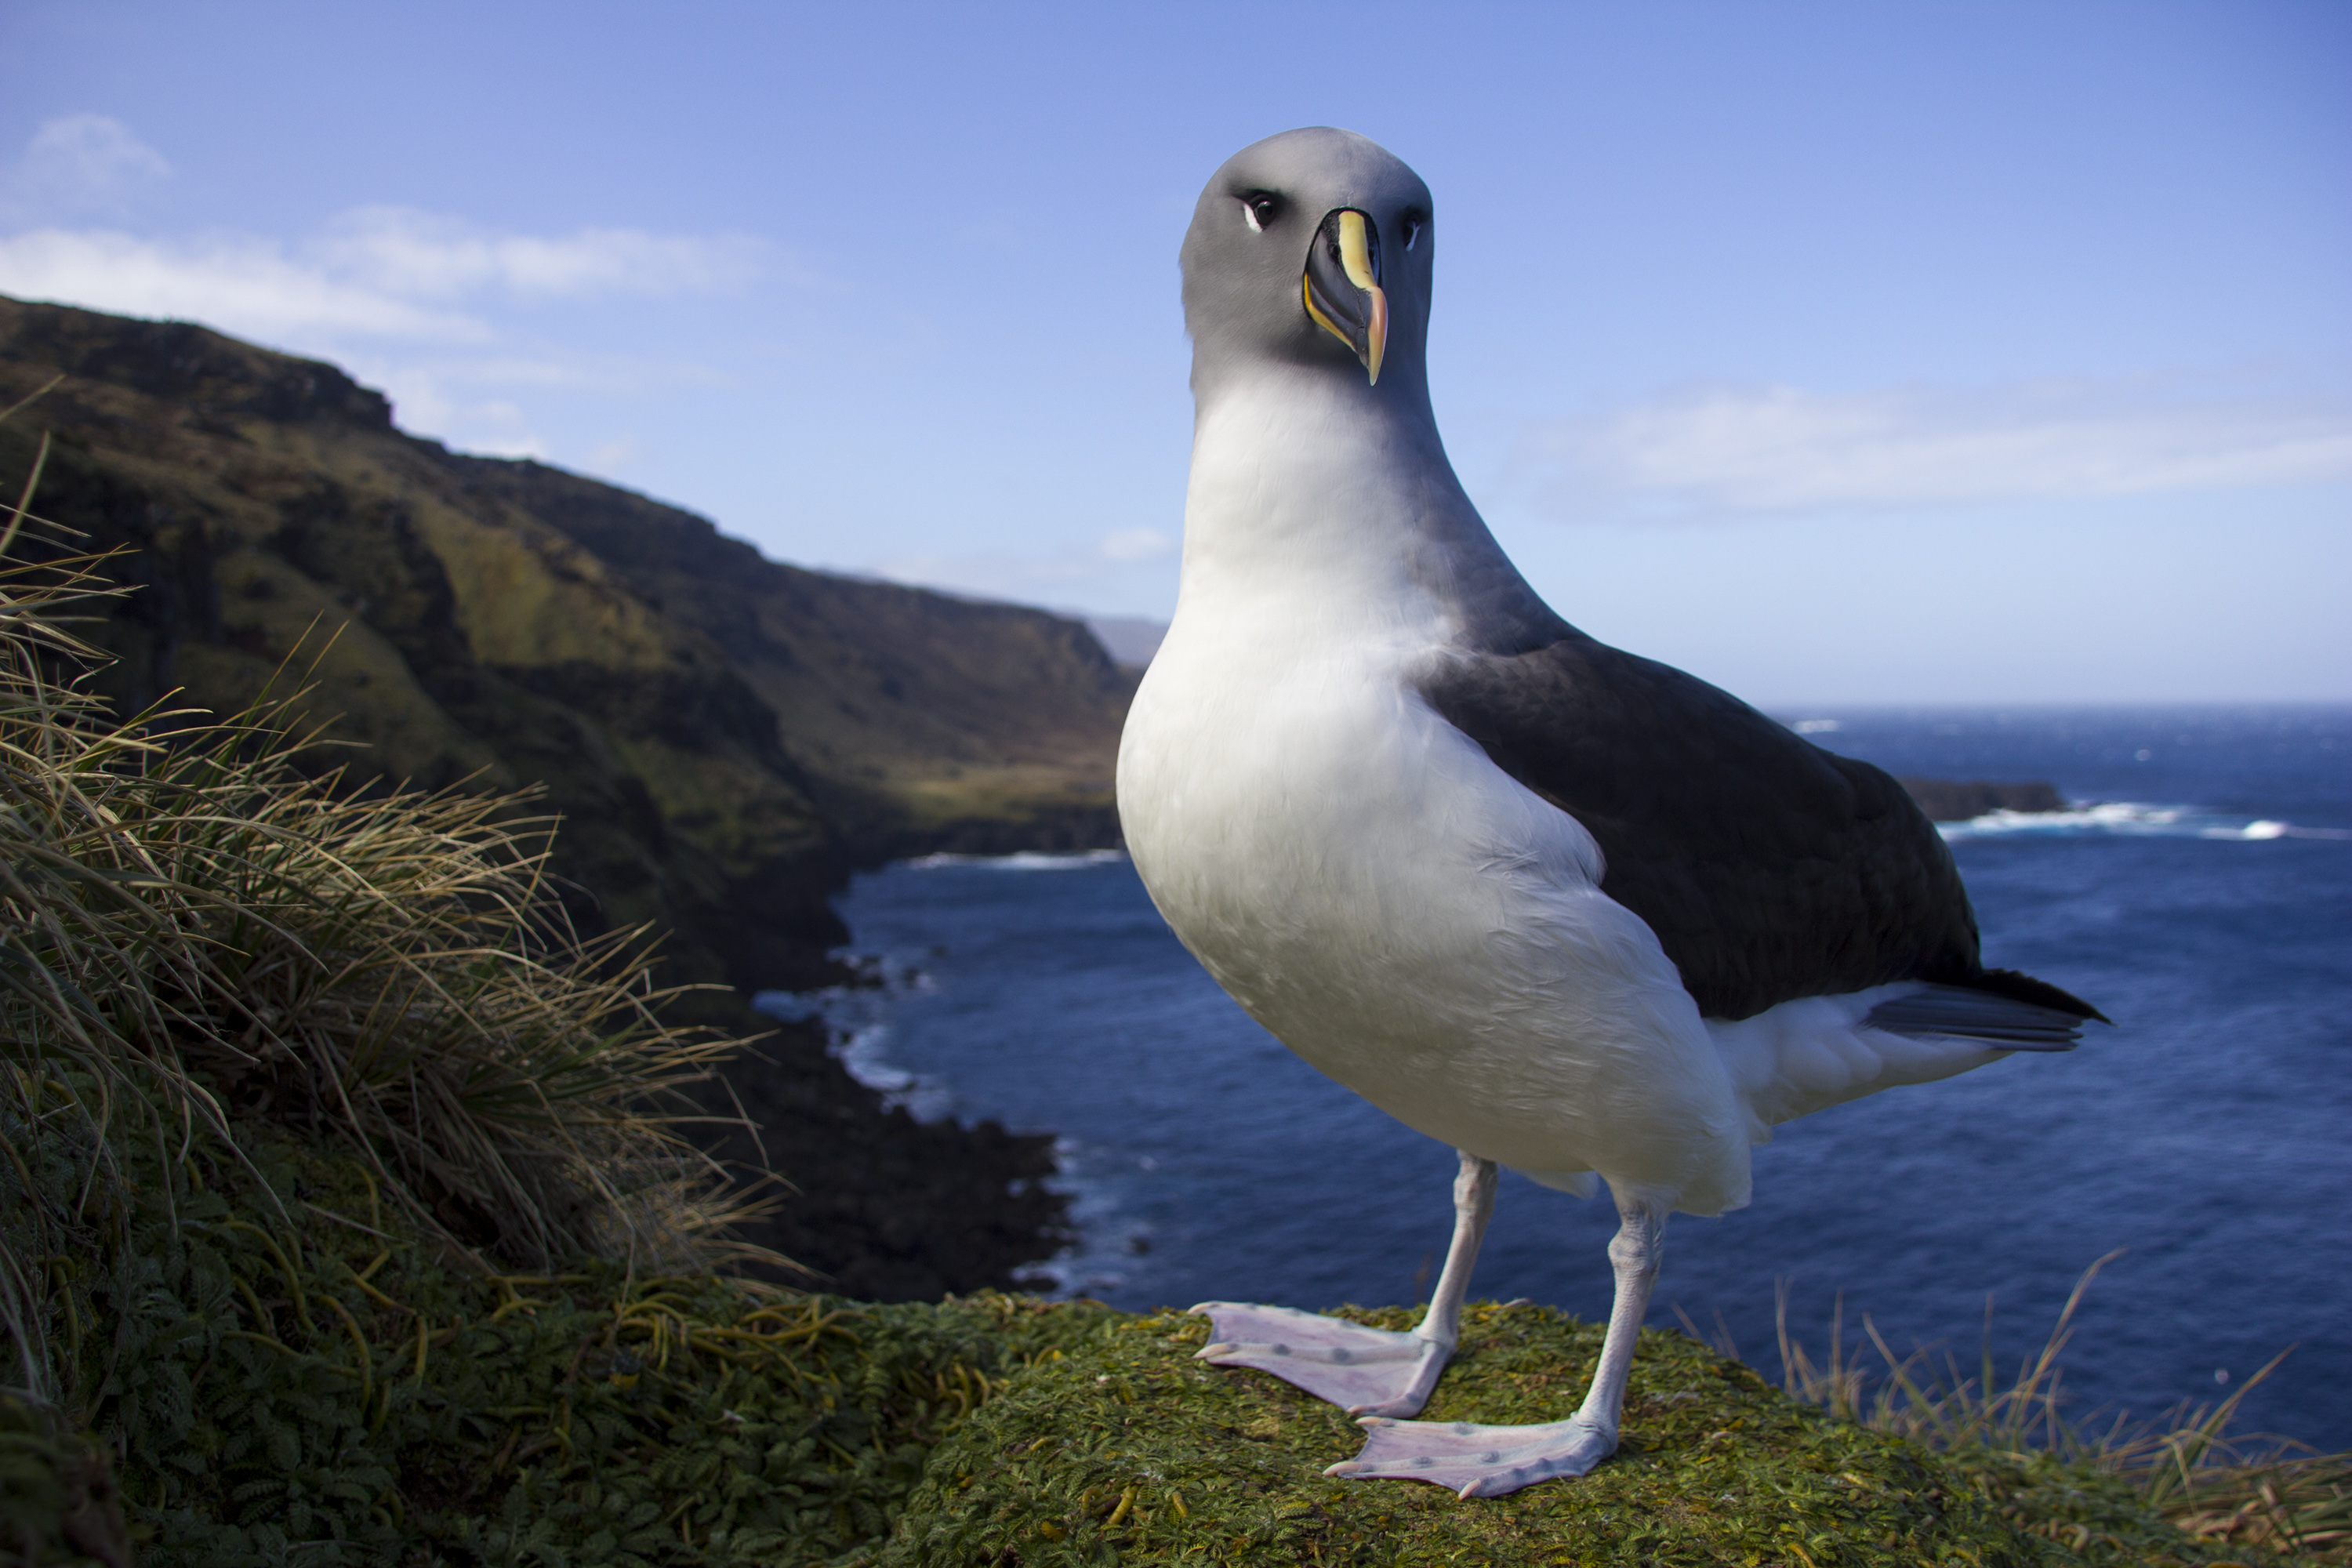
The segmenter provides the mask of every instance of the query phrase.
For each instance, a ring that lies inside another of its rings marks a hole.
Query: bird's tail
[[[2082,1026],[2087,1017],[2106,1021],[2097,1011],[2056,989],[2033,982],[2048,997],[2018,995],[2022,987],[2009,985],[1997,989],[1933,984],[1879,1004],[1864,1018],[1864,1026],[1915,1038],[1943,1037],[1974,1040],[2004,1050],[2058,1051],[2072,1049],[2079,1043]],[[1990,971],[1989,975],[2023,981],[2030,977]]]

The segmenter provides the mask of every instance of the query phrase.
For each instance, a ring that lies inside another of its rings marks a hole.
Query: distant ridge
[[[1088,616],[1086,624],[1108,653],[1119,665],[1140,668],[1149,665],[1169,630],[1168,623],[1143,617],[1114,616]]]

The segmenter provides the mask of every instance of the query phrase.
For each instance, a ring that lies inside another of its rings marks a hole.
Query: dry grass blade
[[[1828,1360],[1816,1363],[1788,1326],[1788,1282],[1780,1286],[1778,1321],[1785,1389],[1792,1395],[1875,1429],[1906,1436],[1945,1452],[1978,1449],[2021,1456],[2039,1455],[2127,1479],[2174,1526],[2196,1537],[2295,1553],[2301,1561],[2352,1564],[2352,1455],[2315,1455],[2282,1439],[2229,1434],[2244,1398],[2286,1360],[2284,1351],[2218,1404],[2179,1405],[2154,1423],[2135,1425],[2120,1415],[2097,1428],[2067,1418],[2060,1361],[2090,1283],[2116,1253],[2095,1261],[2079,1279],[2043,1343],[2005,1387],[1998,1384],[1990,1354],[1990,1303],[1978,1373],[1967,1377],[1948,1356],[1937,1377],[1925,1349],[1898,1357],[1867,1318],[1864,1331],[1881,1361],[1875,1369],[1845,1360],[1842,1297],[1833,1316]]]
[[[37,489],[49,454],[51,438],[46,431],[42,436],[36,458],[24,487],[5,530],[0,531],[0,557],[5,557],[13,546],[27,516],[32,498]]]

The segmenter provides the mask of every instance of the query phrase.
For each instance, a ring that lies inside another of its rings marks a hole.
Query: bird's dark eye
[[[1245,222],[1254,232],[1261,232],[1273,222],[1279,211],[1279,203],[1276,197],[1267,193],[1253,193],[1242,198]]]
[[[1409,210],[1402,216],[1402,225],[1403,232],[1403,247],[1408,252],[1414,249],[1418,239],[1427,226],[1427,216],[1416,210]]]

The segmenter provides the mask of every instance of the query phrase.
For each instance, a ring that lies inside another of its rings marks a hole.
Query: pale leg
[[[1583,1475],[1615,1450],[1631,1363],[1662,1258],[1665,1211],[1619,1193],[1621,1228],[1608,1249],[1614,1275],[1614,1299],[1603,1348],[1585,1399],[1576,1415],[1561,1422],[1517,1426],[1401,1421],[1367,1415],[1368,1441],[1356,1459],[1331,1466],[1328,1474],[1363,1478],[1419,1479],[1447,1486],[1463,1497],[1502,1495],[1550,1478]]]
[[[1381,1330],[1291,1309],[1224,1302],[1203,1302],[1191,1310],[1211,1316],[1215,1340],[1197,1354],[1215,1365],[1262,1369],[1360,1415],[1410,1416],[1423,1407],[1458,1341],[1460,1315],[1483,1237],[1492,1213],[1497,1178],[1495,1163],[1462,1151],[1454,1189],[1455,1223],[1444,1270],[1423,1321],[1410,1333]]]

